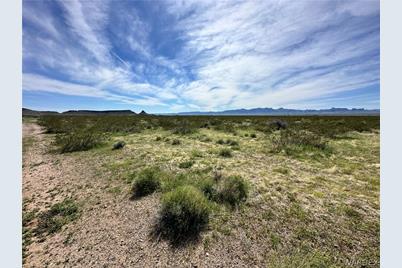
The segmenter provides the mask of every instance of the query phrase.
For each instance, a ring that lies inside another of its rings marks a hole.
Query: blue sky
[[[23,1],[23,107],[42,110],[95,109],[130,109],[134,111],[145,110],[152,113],[219,110],[262,107],[308,109],[316,109],[336,107],[379,108],[380,91],[379,80],[380,59],[379,54],[380,39],[379,0],[343,1],[279,1],[106,1]]]

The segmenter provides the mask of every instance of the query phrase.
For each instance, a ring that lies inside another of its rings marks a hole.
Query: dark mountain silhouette
[[[102,111],[86,110],[71,110],[60,113],[55,111],[38,111],[25,108],[22,108],[22,115],[25,116],[30,116],[51,115],[136,115],[136,113],[130,110],[106,110]]]
[[[86,110],[70,110],[62,113],[62,114],[67,115],[136,115],[136,113],[130,110],[106,110],[102,111]]]
[[[22,108],[22,115],[25,116],[32,116],[49,115],[58,115],[59,113],[55,111],[38,111],[25,108]]]

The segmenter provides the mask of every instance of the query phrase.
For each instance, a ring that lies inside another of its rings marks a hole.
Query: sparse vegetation
[[[165,244],[158,241],[165,238],[171,241],[185,241],[204,232],[190,243],[203,243],[205,252],[209,254],[208,261],[219,256],[229,266],[316,267],[353,267],[344,263],[351,259],[359,263],[373,263],[372,267],[378,267],[379,249],[379,117],[316,117],[288,116],[284,117],[246,116],[64,116],[42,117],[39,122],[49,132],[25,141],[28,155],[37,154],[24,160],[24,174],[32,177],[30,181],[46,181],[46,192],[43,196],[36,190],[32,204],[24,207],[23,226],[24,256],[35,253],[31,249],[33,243],[43,243],[44,247],[55,245],[40,239],[49,235],[46,230],[40,234],[36,230],[38,225],[45,217],[35,207],[43,208],[44,198],[55,199],[72,194],[78,204],[85,203],[85,208],[79,213],[88,213],[83,221],[70,222],[66,232],[62,231],[56,236],[76,248],[83,242],[87,231],[92,239],[109,239],[111,249],[116,250],[117,245],[102,232],[96,233],[92,226],[85,226],[87,221],[98,227],[108,226],[104,215],[112,215],[117,219],[108,231],[114,237],[120,237],[120,230],[131,230],[125,239],[131,243],[135,240],[144,251],[159,250],[161,258],[172,260],[172,265],[181,265],[171,258],[171,251],[164,251]],[[78,133],[91,133],[100,138],[100,143],[82,151],[66,155],[53,155],[52,145],[60,151],[62,144],[52,143],[58,137],[66,137]],[[157,220],[158,232],[150,248],[145,227]],[[196,245],[185,245],[175,253],[181,261],[184,256],[194,257]],[[111,151],[116,141],[124,141],[128,144],[120,151]],[[83,265],[71,254],[69,265]],[[286,123],[286,127],[270,124],[275,119]],[[50,176],[42,175],[45,169],[54,171]],[[139,258],[133,250],[127,257]],[[100,215],[95,220],[87,215]],[[137,199],[153,193],[149,198]],[[45,154],[44,158],[38,159],[40,154]],[[54,216],[59,220],[65,216]],[[48,226],[59,226],[49,222]]]
[[[38,219],[38,224],[35,230],[36,234],[42,234],[46,233],[51,234],[57,232],[65,225],[74,220],[78,218],[79,214],[79,208],[77,204],[71,199],[66,199],[59,203],[54,204],[49,210],[39,214]]]

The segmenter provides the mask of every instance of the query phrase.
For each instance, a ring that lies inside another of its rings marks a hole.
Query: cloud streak
[[[25,1],[23,5],[23,90],[31,92],[43,91],[76,96],[92,96],[110,103],[111,108],[117,103],[132,104],[158,111],[209,110],[262,107],[288,107],[309,108],[322,107],[323,103],[334,104],[346,96],[351,106],[370,107],[379,99],[379,1],[360,0],[352,1],[198,1],[145,2],[103,1],[67,1],[39,2]],[[361,89],[377,86],[377,92],[369,99],[361,97]]]

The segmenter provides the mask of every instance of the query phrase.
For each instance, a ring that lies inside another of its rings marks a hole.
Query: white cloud
[[[53,14],[47,6],[47,2],[24,3],[23,19],[35,26],[34,30],[24,27],[23,42],[24,77],[24,90],[47,91],[80,96],[93,96],[118,102],[165,106],[171,110],[194,109],[207,110],[298,105],[311,105],[312,101],[322,98],[334,98],[340,94],[378,83],[379,77],[379,9],[379,1],[362,0],[352,1],[181,1],[161,2],[160,15],[168,17],[170,22],[156,30],[130,2],[88,1],[61,1],[53,2],[61,5],[64,14]],[[155,38],[155,30],[159,32],[174,31],[181,42],[175,49],[174,57],[169,57],[156,49],[158,42],[165,41]],[[115,45],[121,46],[119,52],[114,49]],[[41,29],[40,35],[35,29]]]

